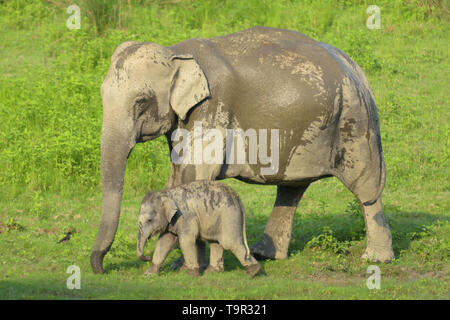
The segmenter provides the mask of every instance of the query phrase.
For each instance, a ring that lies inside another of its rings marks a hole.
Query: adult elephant
[[[119,45],[113,54],[109,71],[101,87],[103,106],[103,120],[101,150],[102,190],[102,213],[97,237],[91,256],[91,263],[94,273],[105,272],[102,265],[104,256],[111,247],[118,226],[126,161],[136,143],[145,142],[165,134],[171,152],[175,150],[172,135],[176,129],[184,129],[194,134],[196,123],[201,123],[204,128],[214,128],[223,131],[230,128],[251,129],[279,129],[279,169],[264,175],[261,170],[266,165],[260,161],[240,163],[172,163],[168,187],[201,179],[213,180],[233,177],[251,183],[277,185],[276,201],[262,237],[252,250],[255,255],[263,258],[282,259],[287,257],[294,213],[303,194],[311,182],[326,177],[335,176],[356,196],[362,208],[367,229],[367,249],[362,257],[383,263],[393,259],[390,230],[383,213],[381,195],[385,180],[385,169],[379,131],[379,123],[375,101],[367,80],[359,66],[340,50],[312,39],[298,32],[264,27],[256,27],[240,32],[211,39],[192,39],[167,47],[152,43],[126,42]],[[160,236],[155,250],[163,257],[172,247],[177,240],[170,232]]]

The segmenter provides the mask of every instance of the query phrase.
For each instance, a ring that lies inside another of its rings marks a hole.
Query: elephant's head
[[[144,256],[144,250],[146,242],[151,239],[153,235],[157,234],[167,229],[168,225],[178,210],[177,206],[173,200],[166,197],[165,196],[161,197],[157,194],[148,193],[145,197],[141,207],[138,219],[138,225],[139,229],[137,247],[137,254],[140,259],[144,261],[149,261],[151,257]]]
[[[144,142],[155,138],[170,131],[177,124],[177,118],[184,120],[190,109],[210,95],[207,79],[197,61],[190,55],[176,55],[170,49],[151,43],[125,42],[118,46],[111,58],[110,69],[101,87],[101,92],[103,104],[103,118],[101,148],[102,193],[102,213],[97,238],[91,256],[91,265],[95,273],[100,273],[104,271],[102,264],[104,256],[111,246],[118,226],[126,161],[130,153],[137,142]]]

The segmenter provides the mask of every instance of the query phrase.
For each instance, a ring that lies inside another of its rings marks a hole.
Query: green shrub
[[[333,234],[333,230],[328,227],[323,227],[322,231],[319,235],[315,236],[306,244],[306,248],[314,249],[318,248],[322,250],[329,250],[336,254],[343,254],[347,253],[350,245],[350,241],[338,241],[336,237]]]

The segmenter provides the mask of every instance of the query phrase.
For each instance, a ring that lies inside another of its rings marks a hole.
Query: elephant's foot
[[[253,277],[257,275],[261,271],[261,267],[259,263],[257,263],[245,267],[246,273],[251,277]]]
[[[362,260],[366,260],[371,262],[380,263],[386,263],[392,261],[394,258],[394,253],[391,246],[375,246],[371,245],[373,246],[368,246],[365,251],[361,257]]]
[[[277,251],[274,245],[272,240],[267,234],[263,234],[261,238],[256,244],[251,247],[251,252],[254,257],[258,260],[275,259],[283,259],[282,255],[279,252],[277,256]]]
[[[149,269],[146,270],[144,274],[146,276],[151,276],[159,273],[160,269],[160,266],[158,265],[152,264]]]
[[[213,273],[222,272],[224,271],[224,267],[222,266],[214,266],[210,265],[206,268],[205,273]]]

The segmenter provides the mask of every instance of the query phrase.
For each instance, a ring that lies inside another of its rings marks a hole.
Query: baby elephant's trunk
[[[146,235],[144,234],[142,229],[140,228],[138,236],[137,249],[137,254],[139,258],[143,261],[150,261],[151,259],[151,257],[147,256],[144,255],[144,251],[145,245],[148,239],[149,235],[149,234]]]

